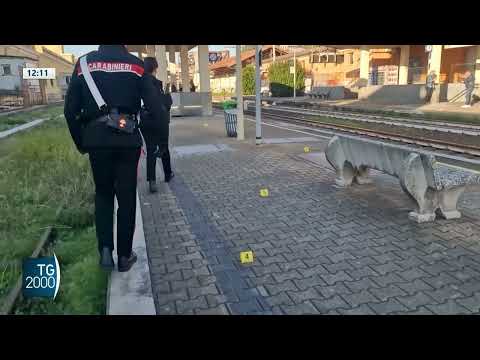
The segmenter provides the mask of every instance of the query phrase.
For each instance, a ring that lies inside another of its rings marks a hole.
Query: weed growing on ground
[[[93,194],[94,188],[87,156],[79,154],[72,142],[64,119],[57,117],[28,132],[17,134],[0,142],[0,302],[15,283],[21,272],[21,260],[31,255],[46,228],[51,225],[57,230],[57,238],[47,252],[51,254],[55,252],[60,262],[62,277],[59,293],[55,301],[39,299],[22,300],[17,304],[15,313],[41,314],[59,314],[63,313],[80,314],[101,314],[105,312],[105,296],[108,276],[98,268],[98,254],[95,236]],[[55,219],[56,210],[62,204],[66,205],[59,218]]]

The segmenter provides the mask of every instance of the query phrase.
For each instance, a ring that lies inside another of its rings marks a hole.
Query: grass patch
[[[0,302],[14,284],[21,272],[21,259],[30,256],[47,226],[53,225],[57,233],[57,240],[48,252],[57,254],[61,266],[62,278],[59,293],[55,301],[38,299],[26,300],[17,305],[16,313],[29,313],[33,314],[50,313],[85,313],[100,314],[105,311],[105,296],[107,276],[98,269],[98,254],[94,226],[93,183],[88,158],[78,153],[69,135],[65,120],[57,117],[26,133],[21,133],[0,141]],[[67,204],[59,218],[55,219],[56,210],[61,203]],[[47,109],[52,112],[59,109]]]
[[[24,300],[18,303],[13,313],[21,314],[90,315],[100,315],[105,314],[105,303],[108,281],[108,274],[99,268],[95,228],[90,227],[85,229],[71,231],[61,230],[55,242],[48,250],[49,255],[55,253],[59,261],[61,269],[61,279],[59,291],[55,300],[38,298]]]
[[[15,114],[0,116],[0,131],[4,131],[9,129],[29,122],[37,119],[44,118],[50,119],[63,114],[63,106],[54,106],[50,107],[34,110],[21,112]]]

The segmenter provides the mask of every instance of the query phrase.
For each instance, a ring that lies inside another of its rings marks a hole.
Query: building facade
[[[33,45],[34,49],[37,53],[39,58],[39,67],[44,68],[56,68],[56,79],[46,80],[41,80],[44,84],[43,91],[47,103],[55,102],[63,100],[65,97],[74,67],[75,63],[75,59],[73,55],[64,53],[63,45]]]
[[[209,69],[211,74],[210,83],[211,88],[214,93],[223,93],[221,92],[232,93],[235,91],[235,73],[236,57],[229,57],[210,65]],[[263,64],[267,62],[274,57],[273,55],[275,52],[275,57],[280,57],[287,54],[287,50],[276,47],[275,48],[271,45],[264,45],[262,48],[262,70],[264,69]],[[247,50],[241,52],[242,67],[255,63],[255,48],[247,48]],[[264,70],[262,73],[262,82],[265,83],[266,79],[266,74]]]
[[[428,73],[433,70],[437,75],[437,85],[432,98],[432,102],[462,102],[464,98],[464,73],[468,69],[474,74],[477,87],[480,82],[480,45],[474,45],[339,45],[330,45],[338,49],[355,49],[360,52],[359,70],[359,98],[382,103],[401,104],[420,104],[424,102],[425,94],[424,84]],[[373,55],[381,50],[391,54],[383,59],[373,59]]]
[[[24,45],[0,45],[0,105],[9,106],[30,106],[44,103],[44,99],[42,95],[40,80],[23,80],[23,68],[27,67],[31,68],[38,67],[39,61],[38,55],[34,50],[32,46]]]

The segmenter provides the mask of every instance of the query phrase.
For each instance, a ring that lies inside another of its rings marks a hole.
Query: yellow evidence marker
[[[208,127],[208,123],[204,123],[203,125],[204,127]]]
[[[305,153],[309,153],[310,151],[310,149],[307,145],[305,148],[304,146],[304,151]]]
[[[240,259],[241,263],[252,263],[254,258],[253,257],[253,252],[251,251],[243,251],[245,252],[240,252]]]
[[[269,196],[269,192],[268,189],[264,188],[265,189],[260,189],[260,196],[263,197],[267,197]]]

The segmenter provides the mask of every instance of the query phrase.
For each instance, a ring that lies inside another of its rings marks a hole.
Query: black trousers
[[[433,87],[426,87],[426,96],[425,101],[430,103],[431,99],[434,89]]]
[[[135,227],[136,209],[136,199],[137,171],[141,148],[132,148],[130,149],[115,149],[90,151],[89,156],[95,184],[95,213],[96,231],[99,251],[106,247],[114,250],[113,234],[114,196],[116,196],[118,202],[117,219],[117,252],[118,256],[130,256],[132,249],[132,244]]]
[[[156,180],[156,160],[157,158],[155,154],[156,149],[156,145],[147,143],[147,181],[152,181]],[[163,167],[164,174],[165,176],[171,174],[172,171],[171,166],[170,154],[168,148],[161,158]]]
[[[466,89],[465,100],[465,105],[470,105],[471,101],[472,93],[473,93],[473,89]]]

